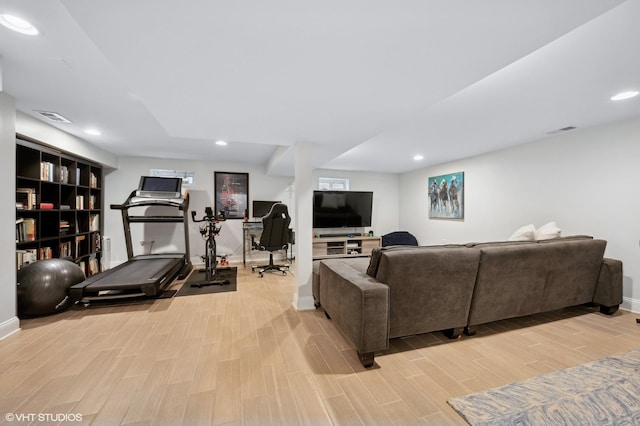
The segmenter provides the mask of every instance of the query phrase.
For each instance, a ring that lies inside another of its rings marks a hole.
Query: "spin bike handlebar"
[[[220,211],[217,215],[214,215],[211,207],[205,207],[205,215],[199,220],[196,219],[196,211],[191,211],[192,221],[197,223],[200,222],[211,222],[216,223],[222,221],[226,221],[226,217],[224,211]]]

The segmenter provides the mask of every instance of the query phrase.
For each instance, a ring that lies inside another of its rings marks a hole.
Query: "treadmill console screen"
[[[162,177],[142,176],[140,180],[139,186],[136,192],[136,197],[153,198],[182,198],[182,178],[166,177]]]

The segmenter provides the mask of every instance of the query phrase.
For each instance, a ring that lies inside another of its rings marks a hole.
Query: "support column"
[[[0,257],[0,268],[3,272],[0,281],[0,339],[18,330],[19,322],[17,315],[16,296],[16,267],[15,258],[12,254],[16,250],[14,234],[16,228],[10,218],[15,218],[15,210],[14,203],[6,199],[0,205],[0,215],[3,219],[0,223],[0,252],[7,254]],[[0,56],[0,148],[3,154],[0,160],[0,180],[2,187],[2,193],[12,199],[15,195],[15,181],[16,173],[15,152],[16,148],[15,139],[15,125],[16,115],[14,99],[2,90],[2,59]]]
[[[293,304],[296,310],[311,310],[315,309],[312,292],[312,237],[313,228],[312,220],[313,184],[312,144],[308,142],[298,142],[295,147],[295,186],[296,238],[296,273],[297,291],[294,296]]]

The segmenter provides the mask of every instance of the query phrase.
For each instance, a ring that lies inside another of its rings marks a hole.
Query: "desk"
[[[255,240],[259,241],[262,233],[263,226],[261,221],[248,221],[242,223],[243,237],[243,265],[246,266],[246,257],[247,251],[253,249],[252,244],[252,236]],[[293,250],[294,238],[293,231],[291,230],[291,239],[289,245],[290,252],[287,256],[287,260],[293,260]]]
[[[263,226],[261,221],[248,221],[242,223],[243,237],[243,265],[246,265],[246,257],[247,249],[252,250],[251,240],[253,235],[253,237],[259,240],[262,232]]]

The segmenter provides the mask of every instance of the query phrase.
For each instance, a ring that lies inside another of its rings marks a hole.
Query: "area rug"
[[[462,397],[454,397],[447,401],[470,425],[640,425],[640,348],[629,352],[605,358],[585,364],[496,388]]]
[[[223,284],[206,284],[206,273],[198,270],[193,271],[183,285],[177,292],[176,297],[184,296],[236,291],[237,284],[236,286],[237,267],[230,267],[226,268],[219,268],[215,277],[213,278],[217,281],[224,281],[229,283]]]

